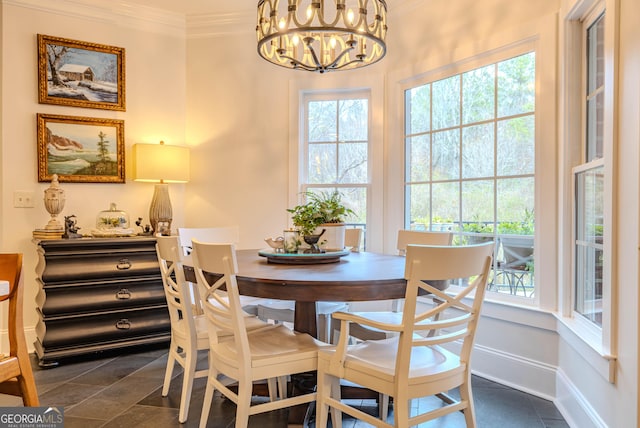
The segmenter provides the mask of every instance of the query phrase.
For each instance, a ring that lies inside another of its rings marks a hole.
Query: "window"
[[[309,94],[304,97],[304,146],[306,152],[302,187],[303,191],[318,192],[329,192],[337,189],[342,195],[343,202],[357,214],[347,219],[348,224],[366,229],[367,219],[367,198],[369,187],[369,134],[369,99],[367,93],[341,93],[335,94],[313,95]]]
[[[605,94],[604,63],[604,13],[597,13],[583,22],[584,47],[583,70],[583,102],[584,118],[583,129],[584,135],[581,142],[583,149],[582,163],[573,168],[575,188],[575,258],[574,311],[598,327],[602,327],[603,272],[605,227],[603,222],[604,218],[605,164],[603,145],[612,143],[604,139],[604,98]]]
[[[534,297],[534,250],[535,128],[536,52],[526,52],[505,59],[432,81],[405,90],[404,140],[405,144],[405,228],[455,231],[458,244],[495,240],[497,244],[493,278],[489,290],[529,298]]]

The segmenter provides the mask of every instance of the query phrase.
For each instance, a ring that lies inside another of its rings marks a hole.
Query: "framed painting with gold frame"
[[[118,120],[45,114],[37,114],[38,156],[38,182],[50,182],[54,174],[58,175],[59,182],[112,183],[125,183],[124,136],[124,120]]]
[[[39,103],[123,111],[126,110],[125,97],[125,49],[123,48],[38,34],[38,75]]]

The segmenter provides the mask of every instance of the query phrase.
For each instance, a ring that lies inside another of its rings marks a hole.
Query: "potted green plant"
[[[325,229],[323,239],[319,244],[321,249],[328,250],[342,250],[344,247],[344,234],[345,226],[344,221],[347,216],[355,213],[342,203],[342,195],[337,190],[332,192],[323,192],[317,193],[309,192],[303,193],[307,202],[286,210],[292,214],[292,221],[294,226],[303,237],[323,233],[321,229]]]

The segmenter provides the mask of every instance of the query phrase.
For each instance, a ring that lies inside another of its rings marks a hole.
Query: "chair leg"
[[[274,378],[270,378],[268,379],[267,379],[269,398],[272,402],[277,400],[278,398],[278,383],[279,379]]]
[[[288,393],[287,386],[287,376],[282,376],[277,378],[279,396],[283,399],[287,398]]]
[[[329,407],[326,402],[326,392],[330,387],[329,375],[321,375],[318,373],[317,381],[316,416],[316,428],[326,428],[328,420]]]
[[[331,384],[330,382],[331,388],[331,396],[335,399],[339,401],[341,400],[341,392],[340,379],[334,377],[330,377]],[[332,425],[335,428],[342,428],[342,411],[333,407],[331,411]]]
[[[174,367],[176,360],[177,346],[176,348],[172,343],[170,351],[168,355],[168,359],[166,368],[162,392],[161,394],[164,398],[168,395]]]
[[[189,352],[185,359],[185,364],[183,376],[183,381],[180,405],[179,414],[179,422],[183,423],[187,420],[192,389],[195,375],[197,360],[197,352]]]
[[[209,372],[207,382],[202,409],[201,417],[199,427],[202,428],[206,428],[207,426],[208,417],[210,412],[214,391],[214,386],[211,381],[211,379],[215,379],[217,373],[214,369],[210,369]]]
[[[389,401],[390,403],[389,396],[385,394],[379,394],[379,411],[380,419],[384,421],[386,421],[388,417]]]
[[[35,407],[39,406],[39,399],[36,386],[31,367],[28,357],[22,358],[18,357],[20,363],[21,375],[16,377],[22,393],[22,399],[24,406]]]
[[[238,398],[236,410],[236,419],[235,428],[247,428],[248,424],[249,416],[249,412],[251,404],[252,382],[245,378],[246,379],[240,379],[238,383]]]
[[[329,314],[317,314],[317,336],[320,341],[328,343],[328,340],[330,340],[330,336],[328,332],[329,328],[329,323],[328,319],[332,316]]]
[[[408,427],[408,420],[410,416],[411,412],[411,401],[406,394],[400,393],[394,397],[394,427],[403,428]]]
[[[476,422],[472,391],[471,386],[471,380],[469,375],[467,381],[460,386],[460,393],[461,401],[467,401],[467,407],[463,411],[467,427],[468,428],[476,428]]]

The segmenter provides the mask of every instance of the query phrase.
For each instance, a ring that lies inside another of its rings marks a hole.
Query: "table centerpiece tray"
[[[296,265],[333,263],[339,262],[341,257],[348,255],[351,252],[349,248],[339,251],[328,251],[321,253],[306,253],[302,252],[294,253],[289,253],[277,252],[273,249],[263,249],[258,252],[259,256],[265,257],[269,263],[289,264]]]

